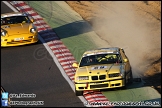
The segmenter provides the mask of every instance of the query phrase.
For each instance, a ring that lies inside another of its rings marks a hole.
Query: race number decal
[[[106,66],[97,66],[90,68],[93,70],[100,69],[104,69],[108,67]]]

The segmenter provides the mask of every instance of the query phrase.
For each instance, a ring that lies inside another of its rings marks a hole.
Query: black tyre
[[[82,96],[83,95],[83,91],[77,91],[75,88],[75,92],[76,96]]]
[[[127,88],[126,77],[124,79],[124,86],[120,88],[122,89],[122,90]]]
[[[133,76],[132,71],[131,69],[129,79],[128,83],[131,84],[133,83]]]

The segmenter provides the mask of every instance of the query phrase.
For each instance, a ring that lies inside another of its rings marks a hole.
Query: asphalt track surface
[[[33,44],[29,45],[15,47],[1,48],[1,84],[5,89],[7,91],[11,94],[11,93],[15,93],[17,94],[21,93],[32,94],[30,93],[36,94],[36,98],[22,98],[18,99],[16,98],[12,98],[13,102],[15,100],[24,101],[22,100],[33,101],[44,101],[44,105],[38,106],[41,107],[81,107],[85,106],[83,104],[78,97],[75,96],[75,94],[67,82],[63,77],[60,71],[47,51],[41,42],[40,40],[37,44]],[[1,3],[1,13],[11,12],[13,11],[2,2]]]

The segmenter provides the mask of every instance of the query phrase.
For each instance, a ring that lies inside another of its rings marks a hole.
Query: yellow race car
[[[127,57],[125,54],[124,50],[121,48],[115,47],[112,47],[108,48],[102,48],[85,52],[82,57],[80,61],[80,63],[73,63],[73,67],[76,67],[75,80],[75,92],[76,96],[78,96],[83,95],[83,91],[86,90],[95,90],[104,89],[122,87],[120,88],[125,88],[127,84],[132,82],[133,80],[131,66]]]
[[[30,16],[25,13],[17,12],[13,12],[11,13],[1,14],[1,47],[16,46],[28,44],[34,43],[38,42],[38,31],[36,27],[35,25],[34,27],[33,21],[34,23],[34,19]]]

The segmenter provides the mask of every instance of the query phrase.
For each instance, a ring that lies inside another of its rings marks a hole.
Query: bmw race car
[[[130,63],[128,58],[125,54],[124,50],[121,48],[115,47],[111,47],[109,48],[103,48],[94,50],[86,51],[83,55],[79,63],[73,63],[73,67],[76,67],[75,80],[75,90],[76,96],[82,95],[84,90],[95,90],[113,88],[119,88],[117,87],[125,88],[127,84],[132,82],[133,80],[132,72]]]
[[[1,47],[14,46],[24,45],[27,44],[36,43],[38,40],[38,31],[36,27],[35,25],[34,27],[33,21],[34,23],[34,19],[28,15],[24,13],[17,12],[13,12],[11,13],[1,14]]]

